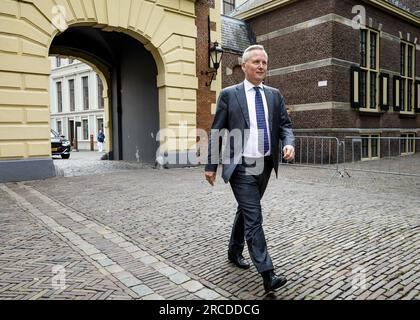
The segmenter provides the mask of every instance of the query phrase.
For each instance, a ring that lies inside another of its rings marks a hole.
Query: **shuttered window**
[[[416,107],[416,99],[415,94],[416,90],[415,85],[415,46],[411,43],[405,41],[401,41],[400,48],[400,75],[397,79],[398,88],[394,88],[394,94],[398,96],[398,100],[396,96],[395,99],[398,103],[397,107],[395,109],[405,114],[414,114]]]
[[[416,81],[415,82],[415,112],[420,113],[420,81],[418,80]]]
[[[360,38],[360,69],[355,71],[353,68],[352,73],[352,88],[358,92],[352,91],[352,103],[353,107],[357,107],[362,111],[379,111],[380,102],[382,98],[380,95],[381,87],[384,83],[380,81],[379,72],[379,34],[377,31],[370,29],[361,29]],[[358,83],[357,87],[353,82],[356,81],[356,72],[357,73]],[[354,103],[354,97],[357,96],[358,104]]]
[[[353,66],[351,68],[351,84],[350,82],[351,88],[351,98],[350,96],[351,106],[354,108],[359,108],[360,106],[360,68]]]
[[[379,84],[379,105],[381,109],[385,111],[389,109],[389,75],[384,73],[381,73],[379,79],[380,83]]]
[[[393,99],[394,111],[400,111],[401,109],[401,101],[400,96],[401,88],[400,90],[401,84],[401,77],[399,76],[394,76],[393,79],[393,86],[394,90]]]

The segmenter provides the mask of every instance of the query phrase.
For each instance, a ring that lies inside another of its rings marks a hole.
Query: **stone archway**
[[[110,159],[126,160],[147,163],[154,163],[156,158],[156,151],[159,146],[156,137],[159,127],[158,91],[156,82],[157,76],[157,68],[153,56],[144,47],[141,43],[124,33],[112,31],[103,31],[99,28],[83,27],[70,27],[66,31],[55,37],[50,47],[50,54],[69,54],[75,56],[83,56],[85,61],[88,60],[105,74],[109,85],[109,92],[108,107],[103,111],[109,111],[110,121],[105,125],[106,135],[112,142],[112,148],[108,149],[110,154]]]
[[[182,153],[195,144],[195,136],[182,135],[179,130],[179,121],[183,121],[189,129],[196,129],[196,94],[197,84],[195,60],[196,54],[196,37],[197,33],[194,17],[194,1],[185,0],[170,2],[164,5],[138,0],[125,0],[59,1],[59,8],[53,0],[29,0],[25,1],[3,0],[0,6],[1,18],[8,28],[7,33],[0,36],[2,49],[0,64],[0,78],[4,89],[0,96],[0,104],[7,113],[2,112],[0,123],[7,126],[0,126],[0,159],[8,162],[1,161],[3,169],[23,165],[20,161],[25,160],[25,166],[42,177],[53,176],[49,137],[49,98],[48,77],[50,73],[48,51],[55,36],[61,32],[57,26],[73,27],[80,26],[96,28],[106,31],[123,32],[141,42],[154,58],[157,68],[156,84],[158,89],[159,127],[173,129],[176,135],[164,143],[166,152]],[[32,175],[24,178],[38,178]],[[9,177],[9,181],[17,178]]]

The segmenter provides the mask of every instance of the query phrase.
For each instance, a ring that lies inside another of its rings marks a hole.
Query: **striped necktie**
[[[269,148],[268,132],[267,128],[266,123],[264,108],[262,97],[260,92],[259,87],[254,87],[255,91],[255,99],[256,115],[258,131],[258,149],[260,153],[263,150],[264,155],[268,152]]]

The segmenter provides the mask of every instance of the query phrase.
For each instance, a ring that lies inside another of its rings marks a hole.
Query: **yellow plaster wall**
[[[106,31],[114,30],[127,33],[143,43],[155,58],[158,69],[157,81],[159,89],[160,128],[177,128],[180,121],[186,121],[188,128],[195,129],[196,119],[196,91],[198,84],[196,76],[196,31],[193,0],[159,0],[153,1],[131,0],[28,0],[24,2],[13,0],[0,0],[0,160],[36,157],[50,157],[49,108],[48,77],[50,73],[50,63],[48,57],[49,47],[55,35],[60,32],[54,25],[62,26],[63,21],[65,26],[83,25],[101,28]],[[184,140],[179,140],[177,136],[174,143],[168,144],[168,151],[184,150]],[[65,17],[61,11],[53,10],[57,4],[65,8]],[[192,146],[190,138],[187,145]]]

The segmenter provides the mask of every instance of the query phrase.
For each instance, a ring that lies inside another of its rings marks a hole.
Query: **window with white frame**
[[[410,43],[405,41],[401,41],[400,46],[400,76],[395,77],[394,82],[394,96],[394,102],[397,109],[402,113],[414,114],[415,108],[415,46]]]
[[[62,132],[62,122],[58,120],[57,121],[56,123],[57,127],[56,126],[57,130],[56,130],[61,136]]]
[[[223,0],[223,14],[227,15],[228,14],[232,12],[235,8],[235,0]]]
[[[59,81],[57,82],[56,83],[57,102],[57,112],[60,113],[61,113],[63,109],[62,108],[62,83],[63,82]]]
[[[97,94],[98,100],[98,109],[103,109],[104,107],[103,90],[103,85],[102,81],[99,76],[98,74],[97,77],[97,84],[98,96]]]
[[[82,84],[83,102],[83,110],[89,110],[89,91],[88,80],[88,76],[84,76],[83,78],[82,76]]]
[[[360,109],[363,109],[371,111],[378,111],[378,88],[379,66],[379,33],[372,29],[361,29],[360,38],[360,80],[359,78]]]
[[[89,140],[89,134],[88,119],[83,119],[82,122],[83,139],[84,140]]]
[[[376,159],[380,158],[380,135],[378,134],[367,134],[365,135],[361,135],[362,141],[362,160],[369,160]]]
[[[98,118],[97,121],[97,131],[101,130],[104,131],[104,125],[103,118]]]
[[[400,151],[401,155],[415,154],[415,138],[416,137],[415,133],[402,133],[400,137]]]
[[[69,101],[70,111],[75,111],[75,92],[74,79],[70,79],[68,82],[69,88]]]
[[[353,108],[357,108],[361,111],[378,112],[380,108],[386,110],[388,106],[387,96],[388,86],[388,79],[385,74],[380,74],[379,50],[380,46],[379,40],[380,40],[379,32],[369,28],[360,29],[360,61],[359,66],[351,66],[351,87],[352,93],[351,104]]]

